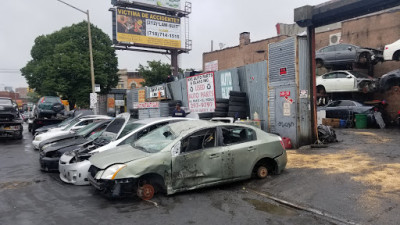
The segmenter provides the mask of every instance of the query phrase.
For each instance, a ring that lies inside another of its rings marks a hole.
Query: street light
[[[78,8],[72,5],[61,0],[56,0],[64,4],[81,12],[87,15],[88,25],[89,46],[90,58],[91,75],[91,79],[92,93],[95,93],[95,86],[94,69],[93,58],[92,45],[92,41],[90,23],[89,10],[85,11]],[[94,109],[95,115],[96,113],[96,106]]]

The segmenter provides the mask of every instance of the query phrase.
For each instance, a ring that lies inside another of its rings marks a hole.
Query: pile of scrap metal
[[[318,135],[319,141],[323,143],[323,144],[330,143],[338,142],[336,138],[336,134],[334,130],[329,126],[326,126],[321,124],[319,125],[318,126]]]

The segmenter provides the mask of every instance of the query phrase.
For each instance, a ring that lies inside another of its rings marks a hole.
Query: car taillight
[[[390,48],[386,47],[385,46],[385,50],[388,50]]]

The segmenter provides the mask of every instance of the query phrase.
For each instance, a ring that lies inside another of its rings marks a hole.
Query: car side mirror
[[[172,157],[175,157],[179,155],[181,146],[181,141],[180,141],[174,145],[171,149],[171,153]]]
[[[352,47],[350,47],[346,48],[350,51],[352,51]]]
[[[350,75],[347,75],[346,78],[351,79],[349,78],[354,78]]]

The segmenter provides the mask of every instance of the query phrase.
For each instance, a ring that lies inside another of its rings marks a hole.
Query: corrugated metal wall
[[[295,38],[291,37],[284,40],[280,42],[274,43],[269,44],[269,81],[271,85],[276,82],[281,84],[290,85],[295,85],[295,73],[296,75],[294,59],[295,61]],[[284,76],[280,75],[280,68],[286,68],[287,74]]]
[[[268,127],[267,118],[267,69],[268,65],[266,61],[257,63],[244,66],[245,72],[246,73],[242,73],[242,77],[241,79],[246,81],[246,86],[248,90],[247,94],[249,101],[250,115],[251,119],[254,119],[254,113],[258,112],[257,113],[261,122],[261,126],[263,130],[267,130]]]

